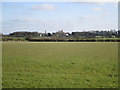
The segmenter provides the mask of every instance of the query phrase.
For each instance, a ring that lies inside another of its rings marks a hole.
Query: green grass
[[[102,40],[107,40],[105,39],[110,40],[119,40],[120,38],[96,38]],[[94,38],[93,37],[93,39],[94,39]]]
[[[30,42],[3,42],[3,58],[2,62],[3,68],[3,80],[2,82],[3,88],[104,88],[117,88],[118,86],[118,43],[114,43],[110,42],[109,43],[105,42],[95,42],[91,43],[87,42],[82,43],[80,42],[40,42],[28,43]]]
[[[3,41],[4,40],[12,39],[10,40],[15,41],[20,40],[18,41],[22,40],[20,41],[26,41],[26,38],[24,37],[2,37]]]

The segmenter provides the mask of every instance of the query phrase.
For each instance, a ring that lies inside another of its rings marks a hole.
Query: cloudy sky
[[[89,30],[96,30],[101,29],[99,30],[113,29],[117,29],[118,27],[118,3],[113,2],[113,3],[104,2],[104,3],[92,3],[85,2],[87,3],[81,2],[82,3],[78,2],[44,2],[5,2],[1,4],[0,5],[2,5],[2,32],[7,34],[16,31],[30,31],[45,32],[45,30],[48,32],[55,32],[59,30],[63,30],[66,32],[78,31]]]

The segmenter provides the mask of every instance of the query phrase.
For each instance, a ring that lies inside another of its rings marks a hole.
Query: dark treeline
[[[119,31],[114,30],[106,31],[97,31],[99,30],[94,31],[90,31],[76,32],[68,33],[70,32],[63,32],[63,30],[60,30],[60,31],[53,33],[49,33],[48,31],[48,34],[45,30],[45,33],[31,32],[14,32],[7,35],[2,34],[4,35],[2,35],[2,40],[5,41],[38,41],[36,42],[40,41],[40,42],[44,41],[57,42],[55,41],[62,42],[76,42],[74,41],[81,42],[97,42],[95,41],[102,42],[119,42],[119,39],[116,39],[120,37],[120,31],[118,30]]]
[[[63,39],[28,39],[28,41],[35,42],[45,42],[43,41],[50,42],[120,42],[120,40],[118,39],[103,39],[105,40],[99,39],[76,39],[78,40],[74,39],[69,40]]]

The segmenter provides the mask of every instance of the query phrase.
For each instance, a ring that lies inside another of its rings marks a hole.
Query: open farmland
[[[55,88],[103,88],[101,87],[108,88],[114,88],[118,87],[118,43],[116,42],[83,42],[33,42],[3,42],[3,53],[2,57],[3,73],[3,88]]]

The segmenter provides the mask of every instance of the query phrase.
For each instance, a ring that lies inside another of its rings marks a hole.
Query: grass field
[[[114,88],[118,87],[118,43],[114,42],[115,43],[108,42],[110,43],[104,42],[90,42],[92,43],[86,42],[56,42],[36,42],[32,43],[26,42],[3,42],[3,53],[2,57],[3,73],[3,80],[2,82],[3,88],[104,88]]]

